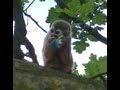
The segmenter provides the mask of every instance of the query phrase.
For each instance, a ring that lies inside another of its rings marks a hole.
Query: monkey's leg
[[[63,65],[63,71],[67,73],[71,73],[72,71],[72,67],[73,61],[71,53],[66,50],[68,49],[64,49],[64,51],[59,54],[60,59]]]

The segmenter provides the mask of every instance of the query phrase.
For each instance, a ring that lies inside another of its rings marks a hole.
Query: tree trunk
[[[24,55],[20,47],[20,45],[24,44],[29,51],[30,57],[32,58],[33,62],[33,63],[37,63],[38,64],[37,58],[36,57],[34,48],[30,42],[26,37],[27,31],[25,26],[25,22],[23,16],[23,10],[21,2],[21,0],[13,0],[13,18],[15,22],[15,26],[13,40],[13,56],[14,58],[23,59],[24,57]]]

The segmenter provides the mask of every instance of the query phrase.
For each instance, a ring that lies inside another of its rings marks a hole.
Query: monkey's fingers
[[[54,37],[50,37],[48,40],[49,44],[50,43],[56,38]]]

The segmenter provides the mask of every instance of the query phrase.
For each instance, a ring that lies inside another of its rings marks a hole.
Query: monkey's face
[[[57,29],[53,27],[52,26],[49,32],[49,43],[50,43],[54,40],[58,38],[59,36],[63,35],[64,37],[62,30],[61,29]]]
[[[71,28],[69,24],[69,23],[66,22],[62,20],[58,20],[54,22],[53,22],[50,28],[50,30],[47,36],[49,38],[47,39],[49,44],[51,45],[52,42],[52,46],[61,46],[59,47],[66,45],[68,41],[69,42],[70,42],[71,36]]]

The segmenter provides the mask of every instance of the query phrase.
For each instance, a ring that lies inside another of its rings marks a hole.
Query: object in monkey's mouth
[[[50,47],[56,50],[56,49],[60,48],[60,47],[62,43],[62,39],[63,41],[64,37],[65,36],[61,35],[59,37],[55,39],[51,42]]]

